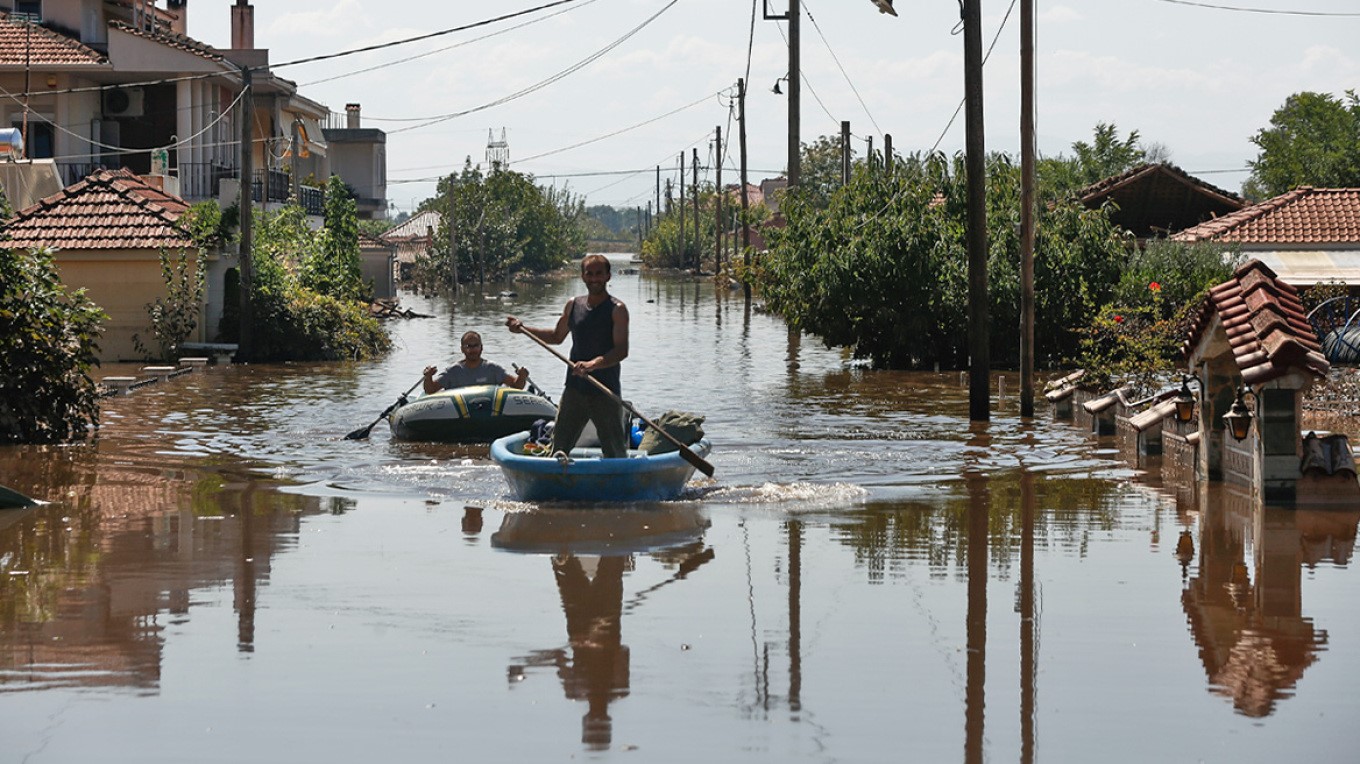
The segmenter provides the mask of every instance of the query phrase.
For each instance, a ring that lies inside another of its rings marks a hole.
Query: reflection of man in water
[[[554,557],[553,568],[566,617],[572,660],[569,665],[561,665],[558,672],[568,698],[588,701],[588,709],[583,721],[583,743],[593,750],[607,750],[612,740],[611,720],[607,712],[610,700],[628,695],[629,679],[629,650],[621,642],[622,582],[627,556],[618,556],[581,559],[573,555]],[[586,568],[592,561],[596,562],[594,576],[588,575]]]

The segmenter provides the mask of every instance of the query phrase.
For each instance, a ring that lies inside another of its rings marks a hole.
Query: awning
[[[1360,284],[1360,248],[1353,249],[1253,251],[1243,250],[1248,257],[1255,257],[1274,271],[1281,280],[1293,286],[1305,288],[1331,281],[1339,281],[1352,285]]]
[[[299,152],[300,158],[309,158],[314,155],[319,156],[325,156],[327,148],[322,130],[316,121],[304,116],[296,118],[301,146]],[[291,135],[289,144],[283,154],[284,158],[292,156]]]

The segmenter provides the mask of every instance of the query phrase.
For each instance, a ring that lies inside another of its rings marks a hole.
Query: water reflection
[[[695,506],[642,510],[565,510],[541,509],[505,514],[500,530],[492,536],[492,546],[510,551],[529,553],[552,553],[551,566],[566,622],[567,646],[539,650],[513,659],[506,673],[513,687],[538,668],[554,669],[567,699],[586,702],[587,708],[582,720],[582,742],[589,750],[608,750],[614,738],[609,703],[629,695],[631,654],[622,639],[622,615],[634,612],[656,591],[681,580],[714,557],[714,550],[703,542],[702,533],[708,522]],[[669,578],[635,593],[629,601],[624,600],[624,573],[635,569],[638,555],[646,555],[673,571]]]
[[[72,460],[43,462],[46,470],[63,463],[61,474],[44,477],[64,484],[65,500],[17,514],[6,512],[0,538],[0,693],[66,687],[127,687],[150,693],[158,690],[166,630],[189,619],[197,590],[230,586],[237,620],[237,646],[242,653],[254,650],[256,586],[269,577],[271,558],[295,539],[301,516],[321,511],[318,499],[280,493],[260,481],[236,481],[229,474],[105,465],[95,480],[80,449],[72,449]]]
[[[1225,485],[1202,489],[1206,498],[1200,511],[1199,556],[1196,574],[1188,578],[1181,599],[1213,693],[1229,698],[1238,712],[1257,719],[1272,714],[1278,702],[1293,696],[1295,686],[1327,646],[1328,634],[1303,613],[1302,570],[1328,560],[1345,566],[1353,553],[1360,511],[1296,510],[1266,507]],[[1193,539],[1178,544],[1178,556],[1193,553]]]

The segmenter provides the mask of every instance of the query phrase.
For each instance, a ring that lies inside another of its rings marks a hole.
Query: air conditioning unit
[[[144,115],[144,91],[140,89],[113,88],[104,92],[102,100],[103,112],[105,117],[121,118],[128,117],[140,117]]]

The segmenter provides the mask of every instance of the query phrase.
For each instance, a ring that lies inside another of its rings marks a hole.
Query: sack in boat
[[[671,410],[652,421],[660,428],[686,446],[695,443],[705,435],[701,426],[705,419],[704,416],[686,412],[679,412]],[[651,454],[660,454],[678,451],[676,445],[659,433],[649,427],[644,432],[638,450]]]
[[[548,444],[551,440],[554,427],[554,421],[547,419],[537,419],[531,426],[527,443],[542,445]]]

